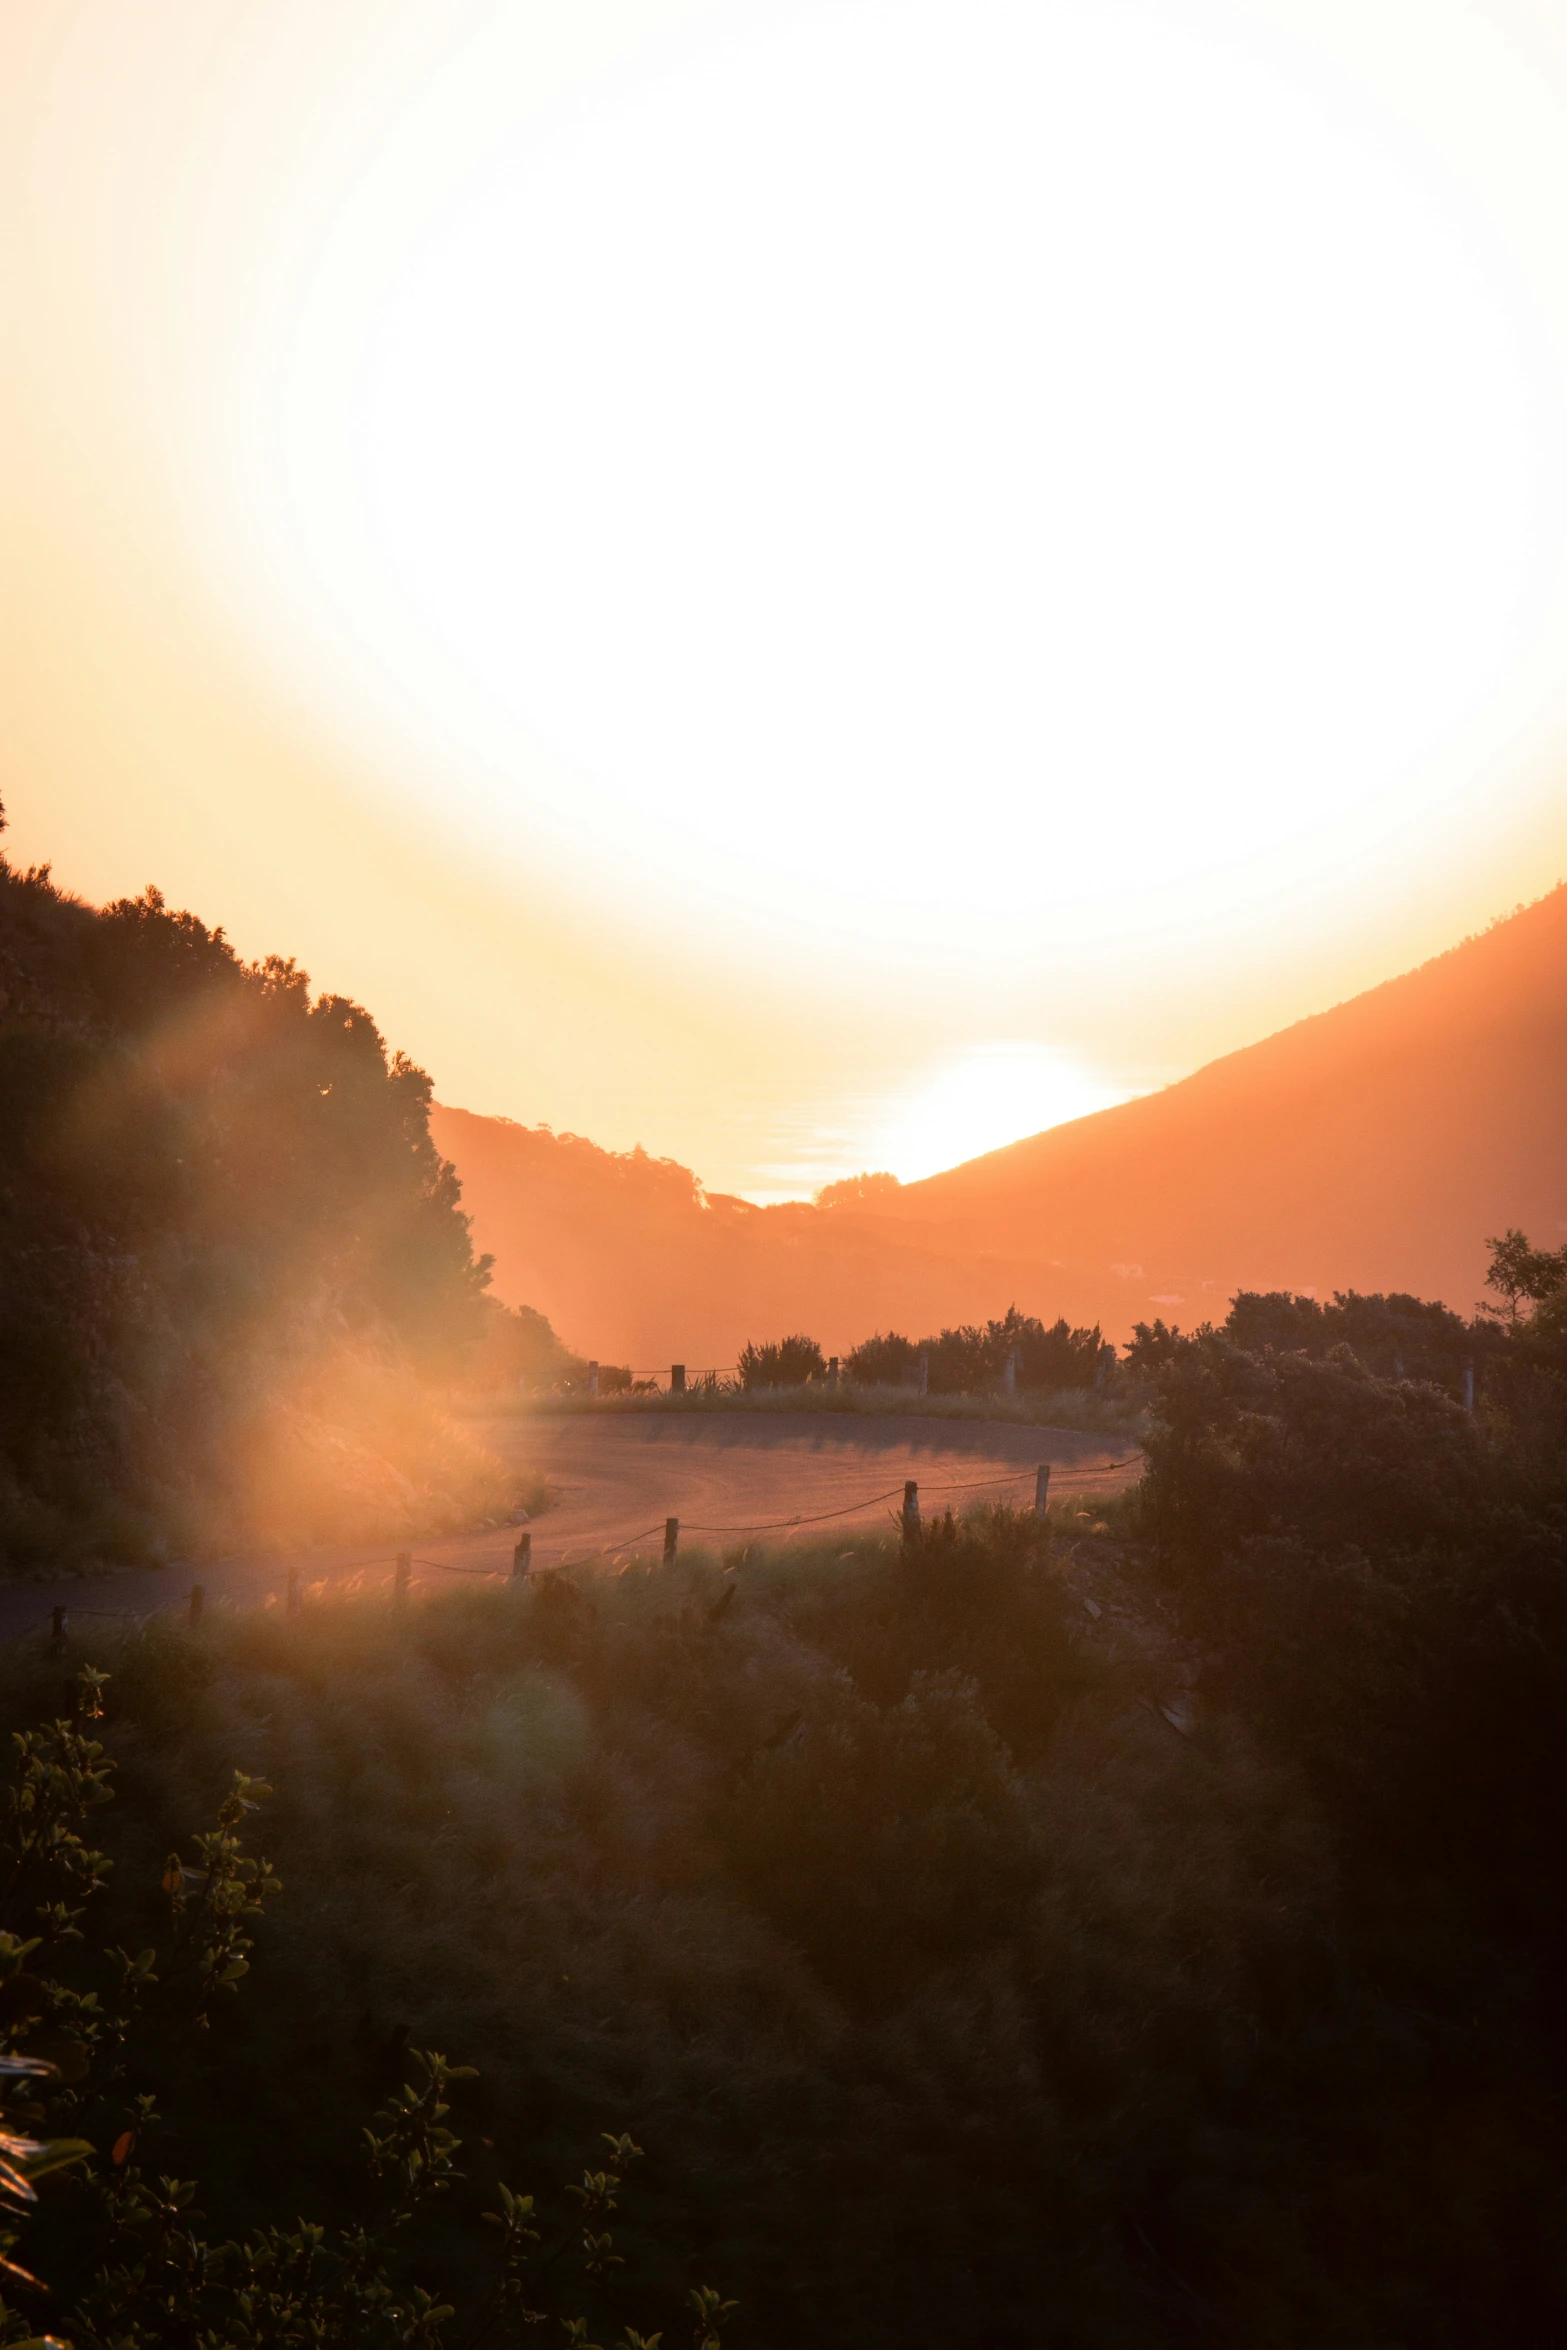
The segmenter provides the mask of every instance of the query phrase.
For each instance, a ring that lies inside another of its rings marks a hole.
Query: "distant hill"
[[[477,1247],[495,1254],[494,1292],[509,1302],[534,1305],[577,1350],[644,1369],[682,1359],[694,1368],[732,1365],[745,1340],[805,1327],[839,1352],[876,1327],[964,1319],[985,1296],[1038,1295],[1046,1270],[1033,1259],[978,1269],[966,1258],[852,1215],[799,1203],[760,1208],[726,1195],[707,1195],[690,1169],[637,1152],[615,1155],[586,1140],[435,1105],[431,1125],[440,1152],[457,1164]]]
[[[541,1308],[574,1344],[607,1358],[730,1363],[743,1340],[803,1327],[840,1353],[875,1327],[917,1331],[1019,1307],[1101,1322],[1113,1336],[1156,1313],[1190,1323],[1218,1310],[1235,1287],[1407,1289],[1470,1312],[1484,1282],[1485,1237],[1516,1223],[1553,1246],[1567,1233],[1567,887],[1417,970],[1206,1067],[1161,1092],[1043,1133],[919,1183],[857,1201],[764,1208],[706,1195],[689,1169],[437,1106],[431,1117],[436,1146],[456,1163],[479,1246],[495,1252],[498,1292]]]

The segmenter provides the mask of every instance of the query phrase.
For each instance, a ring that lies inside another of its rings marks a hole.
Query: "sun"
[[[1526,670],[1562,589],[1563,512],[1538,335],[1459,182],[1358,104],[1221,37],[1204,10],[875,1],[853,10],[760,10],[495,140],[405,240],[351,337],[316,304],[290,376],[289,493],[351,692],[396,703],[405,783],[496,860],[551,873],[631,925],[696,927],[720,960],[737,943],[863,977],[937,958],[962,985],[1089,949],[1144,954],[1154,933],[1189,953],[1235,924],[1283,923],[1447,844],[1516,733]]]

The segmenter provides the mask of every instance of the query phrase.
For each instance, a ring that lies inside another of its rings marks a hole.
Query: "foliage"
[[[890,1331],[884,1335],[878,1332],[849,1351],[843,1362],[844,1375],[860,1387],[893,1387],[905,1382],[917,1367],[919,1349],[914,1342],[899,1333]]]
[[[1482,1411],[1470,1416],[1438,1381],[1376,1376],[1345,1343],[1325,1353],[1248,1351],[1212,1330],[1181,1342],[1161,1372],[1141,1515],[1187,1623],[1216,1652],[1215,1688],[1257,1731],[1304,1766],[1337,1832],[1346,1866],[1373,1874],[1427,1871],[1424,1900],[1438,1887],[1450,1930],[1506,1937],[1520,1981],[1567,1958],[1567,1915],[1551,1858],[1566,1827],[1561,1744],[1567,1697],[1567,1349],[1562,1347],[1549,1258],[1513,1234],[1495,1244],[1495,1284],[1510,1301],[1506,1336],[1491,1331]],[[1281,1327],[1278,1300],[1239,1301],[1229,1328]],[[1526,1316],[1521,1267],[1540,1292]],[[1440,1308],[1427,1321],[1447,1344]]]
[[[939,1334],[916,1343],[893,1331],[864,1341],[844,1358],[847,1375],[859,1385],[895,1385],[911,1376],[923,1352],[927,1356],[930,1392],[941,1394],[982,1393],[1002,1387],[1010,1361],[1018,1387],[1036,1392],[1094,1388],[1100,1377],[1102,1342],[1100,1329],[1073,1329],[1063,1317],[1050,1327],[1012,1306],[1003,1317],[981,1325],[944,1328]]]
[[[1366,1295],[1352,1291],[1336,1292],[1327,1304],[1297,1292],[1240,1292],[1234,1297],[1221,1332],[1234,1346],[1250,1354],[1298,1354],[1319,1362],[1344,1346],[1377,1378],[1435,1383],[1457,1398],[1464,1392],[1465,1375],[1491,1335],[1483,1322],[1471,1326],[1445,1305],[1400,1293]],[[1126,1367],[1135,1374],[1155,1374],[1174,1360],[1183,1342],[1181,1332],[1158,1319],[1152,1324],[1138,1323],[1123,1353]]]
[[[1104,2346],[1224,2338],[1294,2345],[1554,2339],[1567,2306],[1554,2149],[1560,2054],[1563,1631],[1545,1481],[1522,1503],[1506,1465],[1498,1370],[1473,1422],[1437,1387],[1378,1379],[1351,1356],[1251,1355],[1213,1332],[1181,1343],[1162,1390],[1148,1489],[1105,1511],[939,1519],[908,1547],[881,1535],[538,1577],[523,1591],[464,1586],[398,1614],[366,1596],[311,1604],[300,1626],[263,1613],[100,1636],[115,1749],[133,1788],[104,1905],[128,1909],[123,1947],[142,1947],[127,1887],[159,1866],[170,1821],[237,1767],[277,1786],[268,1839],[290,1893],[267,1907],[267,1963],[216,2008],[196,2066],[163,2051],[213,2242],[262,2243],[286,2175],[290,2209],[317,2210],[328,2248],[362,2220],[348,2115],[423,2090],[406,2043],[475,2052],[470,2144],[526,2142],[551,2176],[608,2110],[661,2153],[640,2166],[643,2211],[613,2225],[652,2328],[675,2340],[683,2298],[719,2274],[781,2341]],[[512,2207],[477,2175],[421,2209],[419,2279],[440,2305],[475,2311],[494,2290],[468,2223]],[[0,1699],[15,1714],[57,1666],[14,1657]],[[583,2338],[610,2340],[583,2302]]]
[[[1181,1333],[1177,1327],[1166,1325],[1160,1316],[1151,1324],[1139,1321],[1134,1324],[1132,1339],[1123,1347],[1125,1366],[1133,1375],[1144,1376],[1156,1372],[1173,1360],[1182,1342]]]
[[[826,1360],[818,1343],[807,1335],[795,1334],[774,1343],[748,1343],[741,1351],[737,1366],[741,1388],[747,1390],[799,1387],[826,1376]]]
[[[1434,1383],[1456,1396],[1462,1392],[1465,1367],[1474,1357],[1476,1342],[1470,1327],[1448,1307],[1401,1293],[1371,1295],[1337,1291],[1326,1306],[1309,1297],[1241,1292],[1233,1301],[1225,1328],[1234,1343],[1254,1353],[1270,1347],[1277,1351],[1297,1351],[1319,1361],[1346,1344],[1365,1367],[1379,1378]]]
[[[85,1726],[101,1714],[104,1675],[88,1667],[76,1680],[72,1715],[14,1737],[19,1774],[7,1789],[0,1857],[7,1925],[0,1938],[0,2094],[28,2099],[0,2128],[0,2341],[35,2340],[26,2304],[45,2305],[79,2350],[260,2350],[295,2344],[315,2350],[444,2350],[459,2307],[411,2273],[410,2244],[427,2207],[462,2183],[448,2090],[477,2076],[434,2052],[410,2050],[411,2078],[390,2094],[362,2138],[370,2204],[339,2225],[267,2220],[229,2242],[203,2234],[196,2182],[146,2169],[149,2148],[180,2146],[180,2134],[139,2079],[158,2052],[150,2011],[161,2000],[163,2026],[208,2031],[219,1994],[236,1991],[247,1970],[254,1922],[280,1886],[268,1862],[246,1852],[238,1830],[273,1790],[240,1772],[188,1863],[173,1853],[162,1874],[168,1921],[162,1944],[131,1957],[82,1924],[111,1867],[82,1835],[90,1816],[114,1798],[114,1767]],[[536,2199],[494,2181],[498,2209],[481,2215],[500,2236],[489,2291],[464,2316],[466,2344],[497,2333],[512,2340],[547,2317],[561,2290],[603,2315],[621,2258],[611,2224],[625,2169],[642,2151],[625,2133],[603,2136],[611,2156],[565,2189],[578,2206],[546,2246]],[[56,2210],[49,2284],[12,2257],[41,2180],[75,2174],[76,2192]],[[737,2305],[702,2286],[688,2295],[703,2350],[721,2350],[720,2329]],[[589,2317],[560,2314],[563,2331],[587,2350]],[[93,2131],[93,2136],[27,2136],[11,2124]],[[660,2338],[625,2329],[623,2350],[652,2350]],[[25,1939],[13,1927],[25,1921],[41,1929]]]
[[[157,890],[95,910],[55,889],[45,868],[19,874],[0,860],[0,1452],[0,1565],[81,1555],[147,1562],[178,1546],[255,1534],[331,1532],[346,1505],[361,1537],[375,1515],[368,1496],[399,1489],[398,1524],[482,1510],[495,1470],[437,1420],[420,1378],[448,1376],[479,1333],[487,1268],[473,1257],[455,1175],[429,1139],[430,1079],[384,1043],[368,1013],[338,994],[312,995],[307,976],[288,960],[243,963],[221,932],[167,906]]]
[[[163,2293],[143,2340],[307,2342],[297,2294],[317,2292],[318,2340],[464,2340],[493,2308],[498,2340],[550,2305],[568,2342],[707,2340],[726,2310],[706,2281],[722,2275],[778,2341],[1104,2349],[1187,2340],[1438,2349],[1559,2339],[1567,2321],[1559,2120],[1567,2079],[1558,1993],[1567,1953],[1567,1270],[1516,1234],[1496,1245],[1501,1315],[1461,1335],[1480,1373],[1466,1412],[1452,1324],[1420,1301],[1335,1299],[1359,1334],[1294,1300],[1238,1300],[1224,1329],[1148,1331],[1149,1477],[1113,1506],[939,1519],[906,1546],[891,1531],[453,1589],[399,1612],[364,1594],[181,1626],[90,1626],[83,1654],[114,1678],[74,1708],[42,1647],[0,1656],[0,1714],[24,1734],[4,1833],[34,1874],[0,1918],[0,2027],[18,2058],[57,2066],[46,2098],[20,2076],[3,2092],[18,2172],[55,2139],[89,2141],[27,2210],[18,2255],[72,2298],[78,2350],[114,2339],[91,2294]],[[652,2148],[621,2211],[629,2146],[588,2163],[569,2228],[511,2186],[517,2144],[539,2176],[565,2176],[606,2113]],[[261,1783],[283,1899],[264,1894],[241,1813]],[[471,2051],[476,2080],[410,2049]]]
[[[1567,1286],[1567,1245],[1557,1250],[1536,1250],[1521,1231],[1511,1227],[1503,1237],[1489,1241],[1493,1261],[1487,1284],[1501,1295],[1508,1324],[1516,1329],[1526,1305],[1538,1307],[1553,1304]]]

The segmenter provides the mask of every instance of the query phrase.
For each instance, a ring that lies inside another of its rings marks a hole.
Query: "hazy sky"
[[[1166,1078],[1417,961],[1567,873],[1567,15],[1554,0],[1082,0],[531,0],[10,0],[0,70],[10,308],[21,329],[11,389],[4,768],[12,851],[96,898],[148,882],[364,1000],[453,1102],[681,1156],[719,1188],[796,1193],[869,1163],[912,1176]]]

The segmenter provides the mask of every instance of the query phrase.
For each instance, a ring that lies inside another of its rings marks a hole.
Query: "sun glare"
[[[548,857],[633,920],[655,903],[725,939],[760,926],[840,963],[931,954],[1004,971],[1074,943],[1186,936],[1282,913],[1423,856],[1475,817],[1476,777],[1516,739],[1539,685],[1531,665],[1561,588],[1562,488],[1545,437],[1546,351],[1479,210],[1433,157],[1320,76],[1284,76],[1189,9],[874,3],[850,10],[765,12],[742,32],[706,33],[494,146],[413,237],[352,338],[319,299],[290,380],[291,510],[361,674],[425,735],[444,819],[503,860]]]
[[[976,1047],[935,1071],[899,1099],[870,1107],[864,1127],[863,1165],[913,1181],[1055,1125],[1090,1114],[1126,1097],[1068,1055],[1025,1040],[1006,1040]]]

